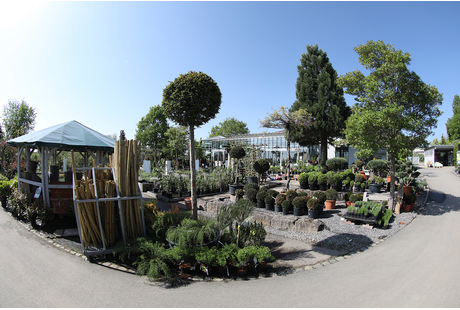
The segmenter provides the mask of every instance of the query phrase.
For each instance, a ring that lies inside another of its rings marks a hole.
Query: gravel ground
[[[349,252],[358,250],[380,240],[393,235],[406,226],[416,217],[416,213],[402,213],[398,215],[394,215],[387,228],[383,229],[379,228],[369,228],[362,225],[347,224],[341,216],[346,213],[346,208],[343,209],[337,209],[339,212],[334,213],[333,216],[326,218],[320,218],[325,227],[322,231],[315,233],[310,233],[287,230],[281,230],[271,227],[265,227],[267,233],[278,235],[287,238],[295,239],[301,241],[310,243],[320,247],[326,248],[339,251],[345,254]]]

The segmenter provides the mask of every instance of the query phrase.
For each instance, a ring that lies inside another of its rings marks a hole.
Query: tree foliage
[[[219,123],[219,125],[213,126],[212,126],[210,134],[209,132],[209,137],[222,136],[226,137],[236,135],[241,135],[248,134],[249,130],[246,123],[242,121],[240,121],[233,117],[229,117],[224,120],[224,121]]]
[[[344,137],[343,131],[345,127],[345,122],[350,114],[350,107],[347,106],[343,95],[343,90],[337,83],[337,74],[329,60],[327,53],[318,48],[318,45],[306,45],[307,53],[303,53],[300,60],[301,64],[297,66],[298,74],[296,85],[296,100],[293,104],[291,109],[295,111],[301,108],[306,109],[311,115],[313,122],[308,129],[308,134],[301,130],[292,132],[291,135],[292,140],[297,142],[301,145],[307,146],[321,144],[321,158],[323,165],[327,159],[327,153],[328,143],[331,143],[335,139]]]
[[[286,132],[287,149],[288,161],[288,178],[287,189],[289,189],[290,177],[290,132],[294,130],[302,130],[298,128],[308,129],[311,125],[311,119],[309,113],[305,109],[301,109],[294,111],[289,111],[289,109],[285,107],[281,107],[279,110],[275,110],[272,114],[268,115],[264,120],[260,122],[261,126],[267,128],[271,128],[284,129]]]
[[[159,150],[166,146],[167,139],[165,134],[169,127],[166,116],[163,109],[160,105],[150,107],[149,111],[137,124],[136,134],[135,137],[140,143],[142,147],[152,148],[154,157],[154,162],[156,163],[157,154]]]
[[[446,124],[446,128],[448,137],[448,140],[452,141],[455,140],[460,140],[460,96],[455,94],[452,105],[453,115],[453,116],[447,120]]]
[[[187,149],[187,141],[188,135],[187,128],[185,127],[171,127],[166,131],[165,136],[167,138],[167,142],[166,146],[172,154],[173,150],[174,151],[176,156],[175,165],[176,163],[176,170],[178,167],[178,151],[180,155],[183,151]]]
[[[216,82],[209,76],[202,72],[197,72],[191,71],[185,74],[182,74],[164,88],[162,106],[167,117],[181,126],[189,127],[189,146],[191,177],[191,186],[193,219],[197,220],[196,182],[195,157],[195,151],[194,128],[202,125],[214,117],[219,111],[221,103],[222,95]]]
[[[345,133],[347,141],[358,149],[377,151],[381,149],[386,149],[391,161],[391,194],[394,195],[394,181],[395,161],[400,151],[406,149],[412,150],[416,148],[427,144],[426,138],[431,134],[437,123],[437,119],[441,113],[439,107],[442,103],[442,94],[433,86],[425,84],[417,74],[407,68],[410,62],[410,54],[397,50],[381,41],[369,41],[364,45],[358,45],[354,50],[359,54],[359,62],[371,73],[366,77],[361,71],[357,70],[339,78],[339,84],[346,88],[346,93],[356,96],[352,114],[347,120]]]
[[[31,107],[27,102],[22,99],[21,102],[15,99],[13,100],[9,100],[7,105],[3,108],[3,127],[5,134],[5,140],[9,140],[26,134],[34,130],[35,124],[36,113],[34,108]]]

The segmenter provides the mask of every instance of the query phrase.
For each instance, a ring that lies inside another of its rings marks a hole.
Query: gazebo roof
[[[14,139],[7,141],[7,145],[16,146],[35,146],[57,148],[64,150],[88,150],[113,151],[115,141],[111,138],[100,133],[74,120],[30,133]]]

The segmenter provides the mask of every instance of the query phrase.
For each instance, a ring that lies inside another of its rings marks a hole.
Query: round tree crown
[[[202,72],[197,72],[191,71],[185,74],[182,74],[164,88],[162,105],[166,116],[181,126],[200,126],[213,119],[220,109],[222,95],[216,82],[209,76]]]

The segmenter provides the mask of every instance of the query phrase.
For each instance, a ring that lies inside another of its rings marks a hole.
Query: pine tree
[[[301,145],[305,146],[321,144],[321,164],[324,164],[327,159],[327,153],[328,143],[331,143],[335,139],[344,137],[343,132],[346,120],[351,113],[351,109],[346,104],[343,94],[343,89],[337,85],[337,73],[330,62],[327,53],[318,48],[318,45],[312,46],[307,44],[307,53],[302,54],[301,63],[298,67],[298,71],[299,75],[296,83],[296,96],[297,100],[292,105],[291,110],[296,111],[302,108],[306,110],[312,116],[313,124],[307,131],[296,131],[291,133],[292,140],[297,142]]]

